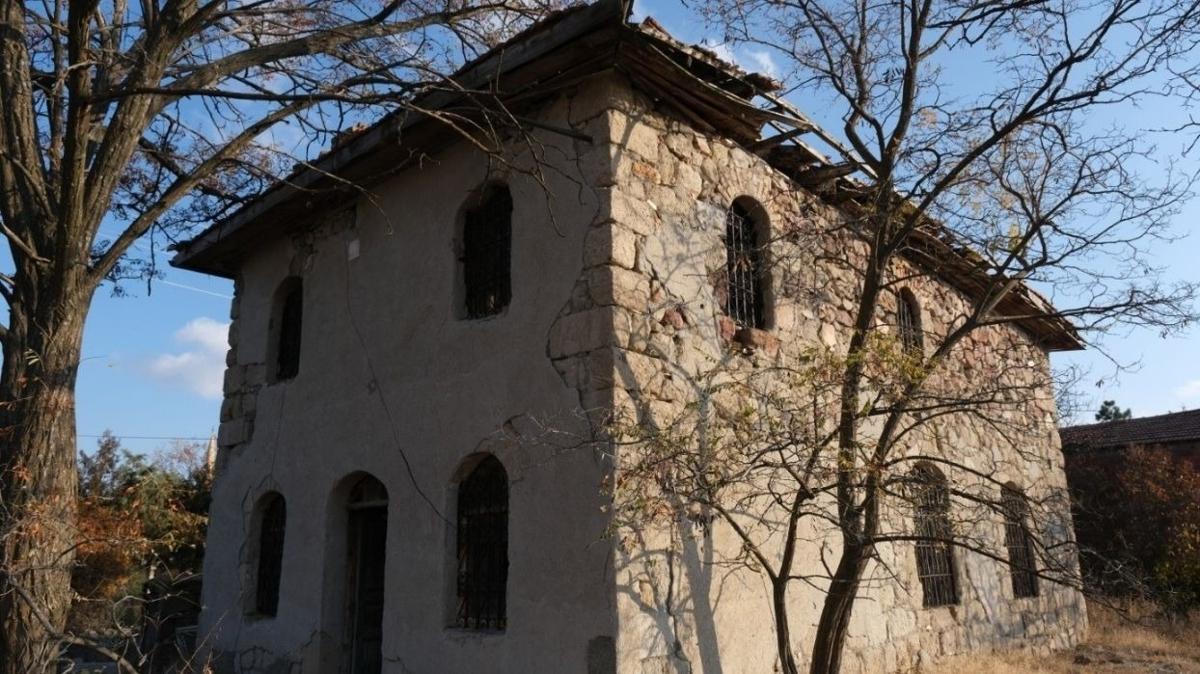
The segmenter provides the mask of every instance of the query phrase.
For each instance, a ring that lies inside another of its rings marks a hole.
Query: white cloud
[[[719,58],[728,63],[735,64],[746,70],[759,72],[775,78],[778,74],[779,68],[772,54],[765,50],[742,50],[736,54],[727,42],[716,42],[706,38],[700,43],[701,47],[712,52]]]
[[[771,53],[765,50],[752,50],[747,53],[747,57],[753,65],[752,70],[756,70],[771,77],[777,77],[778,73],[778,67]]]
[[[1176,397],[1184,401],[1200,401],[1200,379],[1193,379],[1174,389],[1174,393]]]
[[[719,43],[713,42],[706,38],[700,44],[700,46],[716,54],[718,58],[729,63],[735,63],[736,60],[732,50],[726,43]]]
[[[174,340],[191,348],[178,353],[166,353],[150,358],[143,366],[148,375],[169,386],[179,388],[208,399],[221,398],[229,324],[206,317],[199,317],[189,322],[175,333]]]

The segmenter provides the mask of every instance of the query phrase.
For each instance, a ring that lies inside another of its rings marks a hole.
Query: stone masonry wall
[[[843,227],[839,214],[749,152],[656,111],[652,102],[630,91],[613,99],[610,123],[617,156],[612,194],[611,252],[602,273],[613,286],[604,303],[612,303],[614,406],[638,409],[644,419],[667,419],[695,400],[687,384],[717,366],[735,372],[804,366],[816,348],[844,354],[852,324],[863,243]],[[701,534],[682,526],[621,532],[616,550],[618,570],[619,671],[643,674],[666,672],[754,673],[776,671],[769,589],[761,576],[742,565],[739,541],[718,521]],[[868,569],[863,597],[855,605],[845,671],[893,671],[953,654],[995,648],[1063,648],[1078,640],[1087,625],[1080,594],[1044,581],[1039,598],[1012,599],[1006,566],[978,554],[959,552],[956,559],[962,598],[959,606],[923,609],[912,544],[882,545],[879,562]],[[946,358],[930,380],[931,389],[968,395],[981,382],[1010,382],[1026,399],[995,414],[1006,430],[959,416],[935,424],[905,445],[908,453],[944,456],[969,469],[1017,484],[1034,500],[1060,493],[1065,485],[1049,385],[1047,356],[1017,328],[997,327],[979,331]],[[768,329],[739,331],[723,313],[725,213],[734,199],[749,197],[761,208],[768,230]],[[923,329],[934,344],[961,318],[969,303],[955,289],[900,262],[893,272],[919,299]],[[790,600],[796,651],[802,658],[809,648],[824,595],[819,588],[796,582]],[[800,534],[808,542],[802,572],[823,575],[821,559],[836,561],[837,535],[814,526]],[[1069,513],[1062,503],[1049,502],[1040,534],[1048,544],[1070,538]],[[956,523],[956,534],[1003,546],[1002,522],[976,518]],[[885,296],[880,331],[894,334],[895,295]],[[907,514],[898,508],[887,515],[898,530],[906,528]]]

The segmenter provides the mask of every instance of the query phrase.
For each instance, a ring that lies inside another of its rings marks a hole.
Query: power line
[[[125,434],[112,433],[111,435],[120,440],[172,440],[195,441],[208,441],[211,436],[203,437],[165,436],[123,435]],[[106,436],[103,435],[90,434],[76,434],[80,438],[91,438],[98,439]]]

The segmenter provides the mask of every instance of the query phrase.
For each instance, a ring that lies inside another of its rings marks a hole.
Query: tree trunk
[[[795,659],[791,644],[790,627],[788,616],[788,610],[786,602],[787,580],[779,577],[773,584],[773,606],[776,623],[777,646],[781,667],[782,674],[799,674],[800,671]]]
[[[70,577],[75,556],[77,480],[74,384],[80,359],[83,327],[92,293],[81,286],[64,283],[56,286],[25,287],[21,295],[37,307],[14,301],[9,319],[9,333],[4,341],[3,369],[0,373],[0,551],[0,674],[40,674],[53,671],[71,602]]]
[[[837,674],[840,670],[843,648],[852,611],[868,556],[862,546],[845,546],[826,596],[814,641],[810,670],[811,674]]]

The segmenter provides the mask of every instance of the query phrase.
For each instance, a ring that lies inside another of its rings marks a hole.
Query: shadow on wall
[[[697,536],[673,526],[669,534],[671,543],[655,549],[642,532],[633,533],[634,545],[617,545],[622,567],[630,571],[627,584],[617,583],[617,592],[639,607],[648,620],[643,631],[632,636],[641,639],[639,649],[647,654],[642,660],[643,669],[668,674],[720,674],[724,672],[714,616],[721,592],[714,592],[714,565],[711,540],[700,531]]]

